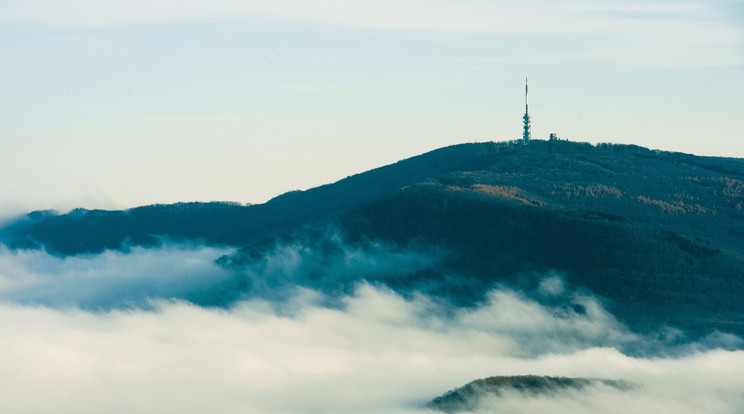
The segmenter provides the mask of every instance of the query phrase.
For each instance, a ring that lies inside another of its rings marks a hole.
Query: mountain
[[[553,395],[568,391],[581,391],[589,387],[605,386],[621,391],[633,389],[634,385],[624,381],[587,378],[574,378],[528,375],[521,376],[499,376],[476,380],[433,399],[426,404],[427,408],[447,413],[466,412],[471,412],[476,410],[483,399],[491,397],[499,397],[507,393],[518,393],[530,396],[545,395]]]
[[[744,159],[699,156],[653,150],[631,145],[591,144],[555,141],[541,141],[463,144],[444,148],[306,191],[289,192],[263,204],[247,206],[233,203],[185,203],[139,207],[125,211],[75,210],[68,213],[34,212],[0,230],[0,241],[12,249],[45,249],[50,253],[63,256],[159,245],[164,239],[174,241],[199,240],[211,245],[237,246],[241,250],[218,261],[224,266],[236,270],[243,278],[277,251],[277,246],[304,246],[296,251],[305,269],[301,278],[297,273],[277,275],[278,281],[241,280],[224,289],[241,291],[276,286],[283,280],[329,291],[344,291],[360,279],[387,285],[400,292],[423,291],[465,307],[478,302],[494,284],[533,292],[546,274],[559,273],[569,287],[597,294],[612,313],[638,331],[652,332],[666,325],[682,328],[694,338],[717,330],[744,336],[744,231]],[[432,260],[410,260],[411,266],[385,266],[380,259],[363,269],[349,265],[349,251],[401,259],[401,252],[412,252]],[[224,304],[240,296],[226,291],[214,304]]]
[[[446,148],[347,178],[338,182],[304,191],[296,191],[283,194],[263,204],[244,206],[238,203],[220,202],[200,203],[196,202],[145,206],[122,211],[112,211],[77,209],[62,215],[55,211],[36,211],[0,230],[0,241],[15,248],[45,248],[53,254],[68,255],[87,253],[99,253],[106,249],[117,250],[136,245],[152,246],[159,243],[158,236],[175,240],[200,239],[210,244],[245,245],[257,240],[286,232],[308,223],[336,217],[340,214],[385,198],[402,187],[457,168],[460,164],[478,156],[482,151],[475,147],[466,145]]]

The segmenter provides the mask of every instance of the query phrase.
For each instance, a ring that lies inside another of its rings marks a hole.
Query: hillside
[[[464,144],[448,147],[306,191],[290,192],[263,204],[247,206],[227,203],[188,203],[147,206],[124,211],[76,210],[62,215],[52,212],[36,212],[0,230],[0,240],[11,248],[41,248],[58,255],[93,253],[136,245],[155,246],[164,238],[172,240],[202,240],[208,244],[241,246],[240,252],[219,262],[232,269],[250,269],[265,262],[279,245],[301,244],[300,258],[311,264],[302,279],[296,273],[276,276],[282,280],[331,291],[344,291],[361,278],[386,284],[401,292],[424,291],[466,306],[482,299],[482,294],[497,283],[532,292],[543,274],[558,271],[572,288],[585,289],[600,296],[613,313],[636,329],[652,331],[668,323],[698,336],[717,330],[744,335],[744,247],[744,160],[671,153],[624,145],[593,145],[560,141],[534,141],[525,146],[519,143]],[[396,273],[381,268],[362,272],[350,268],[344,256],[349,249],[374,253],[382,251],[412,251],[437,257]],[[255,282],[237,284],[229,289],[251,289]],[[269,288],[280,282],[262,281]]]
[[[404,186],[424,180],[428,177],[458,169],[463,164],[480,156],[484,150],[468,145],[462,145],[442,149],[350,177],[337,182],[308,190],[285,193],[263,204],[244,206],[240,204],[215,202],[205,203],[192,202],[167,205],[150,205],[122,211],[76,209],[64,215],[54,211],[39,211],[33,212],[0,230],[0,241],[14,248],[44,248],[54,254],[69,255],[100,252],[106,249],[122,249],[136,245],[155,245],[159,236],[174,240],[200,239],[210,244],[245,245],[260,239],[285,233],[308,223],[335,217],[342,213],[384,198]]]
[[[476,380],[433,399],[426,406],[427,408],[448,413],[469,412],[477,409],[482,400],[489,398],[496,398],[508,393],[519,393],[532,396],[557,394],[568,391],[581,391],[588,387],[606,386],[622,391],[632,389],[634,385],[625,381],[583,378],[574,378],[525,375],[523,376],[499,376]]]

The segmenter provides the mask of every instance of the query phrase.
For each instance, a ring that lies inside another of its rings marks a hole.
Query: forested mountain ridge
[[[445,148],[349,177],[334,183],[303,191],[293,191],[278,196],[266,203],[246,206],[232,202],[186,202],[167,205],[158,204],[117,211],[76,209],[64,215],[54,211],[35,211],[9,224],[0,231],[0,241],[11,247],[38,248],[42,246],[52,253],[65,255],[100,252],[106,249],[119,249],[134,245],[152,245],[158,243],[157,237],[165,237],[176,240],[187,239],[200,239],[212,244],[244,245],[262,237],[269,236],[304,225],[309,221],[332,217],[340,213],[382,198],[404,186],[456,168],[481,154],[484,149],[467,144]]]
[[[384,198],[398,191],[410,190],[410,186],[437,186],[542,207],[560,208],[601,215],[605,218],[663,225],[667,227],[685,229],[685,233],[715,234],[737,246],[744,237],[744,226],[728,226],[726,221],[744,219],[744,159],[705,157],[651,150],[631,145],[601,144],[597,146],[563,141],[533,141],[526,145],[519,143],[495,143],[463,144],[444,148],[309,190],[285,193],[263,204],[255,205],[216,202],[204,203],[195,202],[144,206],[122,211],[76,209],[63,215],[53,211],[35,211],[0,230],[0,240],[11,246],[37,247],[43,245],[52,252],[71,254],[99,251],[104,248],[117,249],[124,240],[133,245],[156,242],[149,237],[157,235],[173,238],[200,238],[210,243],[241,244],[254,238],[251,232],[264,233],[266,228],[288,228],[314,218],[328,218]],[[84,232],[86,227],[96,229],[95,235]]]
[[[623,320],[641,328],[667,323],[701,334],[715,329],[744,334],[744,304],[739,295],[744,291],[744,159],[697,156],[651,150],[636,146],[604,144],[594,145],[561,141],[532,141],[526,144],[516,142],[463,144],[444,148],[316,188],[284,194],[263,204],[247,206],[228,203],[187,203],[147,206],[124,211],[76,210],[64,215],[38,211],[0,230],[0,241],[12,248],[42,248],[59,255],[91,253],[137,245],[154,246],[163,238],[174,240],[201,240],[209,244],[233,245],[242,248],[237,254],[220,260],[223,265],[240,270],[260,261],[278,243],[301,243],[313,251],[315,262],[326,263],[343,252],[325,237],[328,227],[341,235],[344,243],[363,249],[382,244],[393,249],[441,252],[436,264],[416,267],[404,275],[354,274],[324,282],[323,267],[302,283],[330,289],[343,289],[361,278],[386,284],[399,291],[421,290],[463,304],[474,303],[496,282],[528,289],[537,276],[550,271],[559,271],[572,286],[588,289],[606,299],[607,306]]]
[[[433,399],[426,404],[427,408],[447,413],[475,412],[483,400],[489,397],[493,398],[501,396],[506,393],[519,393],[528,395],[533,397],[543,395],[553,395],[568,391],[580,391],[586,388],[600,386],[612,388],[619,391],[632,390],[636,385],[623,381],[588,378],[574,378],[526,375],[520,376],[504,376],[490,377],[476,380]]]

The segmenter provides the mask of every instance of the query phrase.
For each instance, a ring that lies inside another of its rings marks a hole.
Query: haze
[[[232,1],[62,1],[0,2],[0,114],[0,174],[11,178],[0,182],[0,217],[35,209],[116,208],[166,202],[224,200],[258,203],[289,190],[316,186],[432,149],[460,142],[513,139],[520,137],[524,76],[530,76],[534,138],[546,139],[551,131],[571,140],[625,143],[705,155],[742,156],[744,78],[744,7],[741,1],[532,1],[515,3],[503,1],[367,2]]]
[[[503,288],[492,290],[484,303],[472,308],[454,308],[432,297],[421,295],[405,298],[384,287],[359,282],[353,293],[340,296],[337,306],[323,306],[324,294],[302,288],[280,301],[249,297],[228,308],[199,307],[179,300],[157,298],[158,291],[167,298],[189,289],[200,290],[196,275],[206,284],[225,279],[225,270],[205,259],[224,253],[208,247],[167,245],[161,248],[83,257],[54,258],[37,251],[0,251],[0,331],[0,385],[6,393],[0,404],[2,412],[25,413],[200,413],[204,412],[291,413],[433,413],[422,407],[429,399],[472,380],[493,375],[537,374],[541,375],[608,378],[630,381],[636,386],[630,392],[601,387],[534,398],[511,394],[483,406],[483,412],[518,413],[550,411],[560,413],[737,413],[744,402],[742,391],[744,352],[725,350],[726,341],[742,341],[734,336],[710,338],[675,347],[673,336],[660,342],[662,353],[655,351],[654,339],[633,334],[585,292],[572,294],[587,310],[576,314],[562,304],[544,306],[522,293]],[[540,295],[564,294],[560,274],[545,275]],[[630,356],[617,350],[637,345],[651,356]],[[366,257],[361,262],[375,263],[376,257]]]

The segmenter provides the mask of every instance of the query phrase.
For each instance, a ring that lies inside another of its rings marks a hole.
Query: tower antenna
[[[531,124],[528,107],[528,80],[529,79],[525,78],[525,114],[523,117],[524,124],[523,139],[525,142],[531,139]]]

